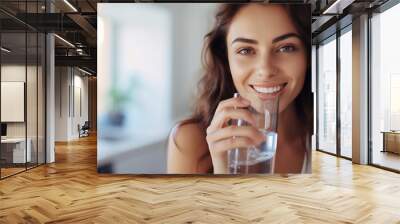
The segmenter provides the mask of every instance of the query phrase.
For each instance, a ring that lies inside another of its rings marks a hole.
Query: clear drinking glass
[[[263,101],[262,100],[261,105],[256,105],[255,108],[249,105],[248,109],[254,117],[256,121],[256,126],[265,136],[265,141],[258,145],[255,145],[244,148],[236,148],[228,151],[228,170],[230,174],[264,173],[273,173],[274,163],[274,158],[277,146],[277,126],[278,118],[279,96],[277,96]],[[231,120],[232,125],[242,126],[251,125],[241,119],[236,120]],[[234,97],[238,97],[239,93],[235,93]]]

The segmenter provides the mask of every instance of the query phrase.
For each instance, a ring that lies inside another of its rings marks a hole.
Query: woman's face
[[[288,13],[283,7],[275,5],[268,5],[252,4],[241,9],[234,17],[229,27],[226,40],[227,44],[229,64],[233,80],[236,88],[241,96],[251,101],[252,106],[258,108],[262,101],[279,95],[279,112],[285,110],[294,100],[300,92],[303,87],[307,65],[306,49]]]

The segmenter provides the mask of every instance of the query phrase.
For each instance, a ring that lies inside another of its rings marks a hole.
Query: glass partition
[[[26,118],[26,93],[27,87],[26,82],[27,72],[26,59],[27,61],[26,32],[3,33],[1,35],[1,84],[1,120],[2,126],[1,153],[1,162],[2,160],[1,172],[2,178],[26,170],[26,161],[30,162],[31,151],[29,150],[30,141],[27,145],[26,135],[27,131]]]
[[[352,35],[351,26],[339,37],[340,45],[340,105],[340,150],[341,156],[352,158]]]
[[[336,75],[337,77],[336,68],[336,37],[332,36],[325,43],[321,43],[318,48],[318,91],[318,108],[319,106],[318,115],[318,144],[317,149],[336,154],[336,92]]]
[[[372,61],[371,66],[371,81],[370,116],[371,124],[370,129],[372,145],[371,158],[372,164],[395,170],[400,171],[400,102],[399,98],[400,94],[400,64],[398,58],[398,52],[400,52],[400,45],[397,43],[400,38],[400,34],[396,28],[400,19],[400,3],[382,13],[376,14],[371,18],[371,27],[372,31],[371,44],[371,57]]]
[[[0,65],[1,69],[0,77],[1,103],[0,108],[1,132],[0,157],[0,177],[1,179],[37,166],[39,164],[45,163],[45,62],[46,55],[45,48],[45,35],[38,30],[22,22],[17,20],[12,16],[0,12],[0,42],[1,50]],[[24,13],[39,13],[43,12],[44,1],[19,1],[17,5],[15,2],[1,2],[0,7],[15,8],[20,17]]]

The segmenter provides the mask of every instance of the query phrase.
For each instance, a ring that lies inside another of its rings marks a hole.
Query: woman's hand
[[[214,172],[215,174],[228,173],[227,160],[227,151],[236,148],[247,147],[260,144],[264,140],[264,135],[254,127],[255,121],[252,115],[247,109],[242,109],[249,106],[250,102],[242,97],[235,98],[231,98],[220,102],[217,108],[212,121],[210,125],[207,129],[207,136],[206,138],[212,160]],[[251,125],[245,126],[235,126],[237,125],[228,126],[227,122],[232,119],[242,119]]]

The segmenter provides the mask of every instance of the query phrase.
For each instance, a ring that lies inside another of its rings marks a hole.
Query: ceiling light
[[[89,75],[92,76],[92,74],[87,71],[82,69],[78,67],[78,71],[79,70],[84,73]]]
[[[1,46],[1,51],[3,51],[7,53],[10,53],[12,51],[6,48],[2,47]]]
[[[78,12],[78,10],[69,2],[67,1],[69,0],[64,0],[64,1],[73,11]]]
[[[327,8],[322,14],[340,14],[344,12],[342,11],[356,0],[337,0]]]
[[[75,48],[75,45],[74,45],[65,39],[60,36],[56,34],[53,35],[68,45],[74,48]]]

